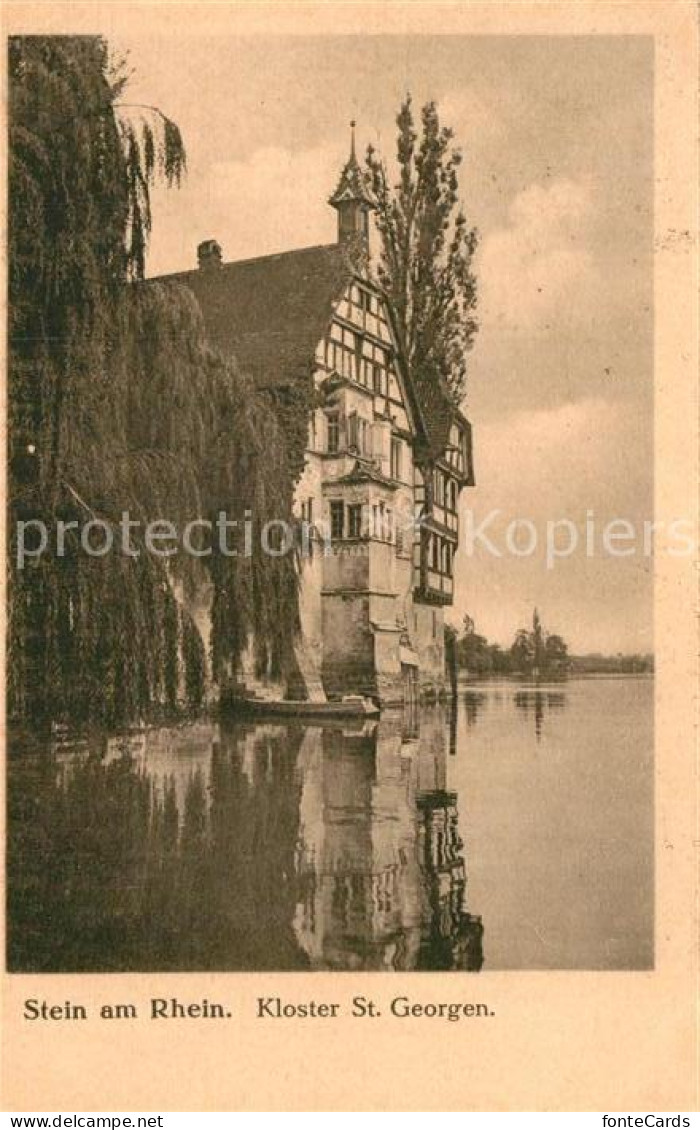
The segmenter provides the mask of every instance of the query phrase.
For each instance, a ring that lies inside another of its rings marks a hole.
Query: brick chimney
[[[222,262],[222,250],[220,244],[215,240],[209,239],[200,243],[197,248],[197,257],[199,270],[208,270],[215,269],[221,266]]]

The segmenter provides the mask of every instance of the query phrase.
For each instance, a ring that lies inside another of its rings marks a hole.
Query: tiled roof
[[[421,408],[421,413],[427,435],[428,443],[433,455],[440,455],[448,445],[451,425],[455,416],[454,402],[438,380],[431,376],[425,377],[416,372],[413,382],[416,396]]]
[[[311,363],[318,343],[324,334],[334,306],[352,276],[352,268],[342,247],[333,243],[259,258],[209,266],[163,277],[160,282],[174,281],[190,287],[198,301],[213,345],[235,356],[241,367],[263,387],[284,384],[298,375],[300,368]]]
[[[260,387],[276,387],[295,380],[303,369],[311,364],[318,344],[325,332],[335,304],[354,274],[351,255],[338,243],[307,248],[253,259],[225,263],[213,262],[205,267],[161,277],[156,281],[184,283],[192,290],[199,303],[212,344],[226,353],[234,355],[242,369],[255,379]],[[435,458],[445,450],[455,409],[449,396],[436,379],[417,373],[409,394],[418,414],[429,450]]]
[[[335,206],[346,200],[353,200],[361,202],[371,208],[375,205],[368,187],[366,175],[362,171],[353,151],[341,174],[339,181],[334,193],[329,199],[329,203]]]

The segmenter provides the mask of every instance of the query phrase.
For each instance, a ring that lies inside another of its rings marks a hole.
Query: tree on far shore
[[[520,675],[534,678],[545,677],[560,677],[571,668],[567,644],[559,634],[546,634],[537,609],[534,609],[532,629],[521,628],[517,631],[510,649],[503,649],[497,644],[490,643],[487,638],[476,631],[474,621],[470,616],[465,616],[463,634],[457,639],[457,654],[459,666],[471,675],[483,677],[490,675]]]

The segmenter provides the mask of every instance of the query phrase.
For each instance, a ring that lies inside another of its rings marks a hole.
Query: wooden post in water
[[[445,661],[450,684],[451,695],[450,704],[450,719],[449,752],[452,757],[456,754],[457,710],[458,706],[457,661],[457,632],[447,625],[445,632]]]

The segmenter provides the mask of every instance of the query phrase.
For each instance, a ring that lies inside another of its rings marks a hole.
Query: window
[[[456,512],[457,508],[457,485],[454,480],[450,480],[449,485],[448,502],[449,508],[452,512]]]
[[[313,523],[313,498],[310,497],[303,503],[301,509],[302,521],[310,525]]]
[[[401,461],[402,447],[401,440],[392,436],[391,443],[391,477],[397,480],[401,480]]]
[[[360,305],[362,313],[361,325],[362,323],[363,327],[366,323],[366,315],[371,309],[371,302],[369,293],[361,289],[359,292]]]
[[[362,533],[362,507],[359,503],[348,506],[348,537],[353,538],[360,538]]]
[[[375,363],[373,366],[373,390],[377,395],[381,395],[383,391],[383,370],[379,364]]]
[[[330,506],[331,532],[331,537],[333,540],[342,539],[344,535],[344,503],[341,501],[331,501]]]
[[[369,430],[369,426],[367,421],[360,418],[358,421],[358,447],[361,453],[368,455],[370,453]]]
[[[353,449],[357,449],[358,445],[358,418],[357,413],[353,412],[348,416],[347,423],[347,436],[348,448]]]
[[[432,535],[431,542],[431,568],[435,571],[439,571],[439,540],[436,535]]]
[[[327,415],[327,420],[328,436],[327,449],[329,453],[337,453],[339,449],[340,432],[339,423],[339,418],[337,414]]]

